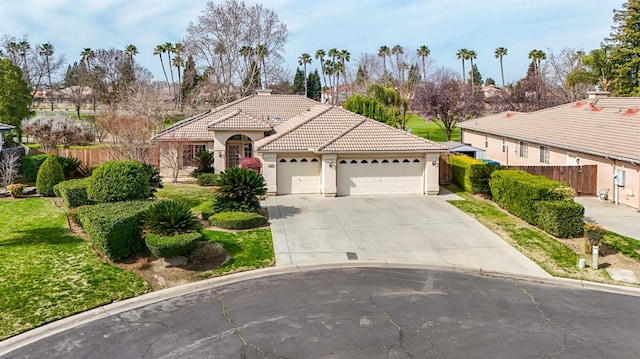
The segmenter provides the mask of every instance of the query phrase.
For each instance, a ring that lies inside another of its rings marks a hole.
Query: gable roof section
[[[271,130],[271,125],[264,121],[255,118],[240,110],[236,110],[218,119],[212,121],[206,126],[210,130],[220,130],[222,129],[227,130]]]
[[[154,138],[154,140],[165,140],[177,138],[187,138],[191,140],[195,140],[210,141],[214,139],[214,131],[209,131],[207,127],[218,120],[235,112],[240,111],[257,121],[266,123],[270,126],[274,126],[292,118],[318,104],[318,102],[300,95],[254,95],[245,97],[176,123],[160,132]]]
[[[267,152],[304,152],[313,151],[318,153],[371,152],[427,152],[431,151],[442,152],[446,151],[445,147],[438,144],[410,134],[379,122],[356,114],[341,108],[324,105],[320,105],[276,128],[276,134],[255,142],[256,151]]]
[[[507,112],[466,121],[457,125],[462,129],[517,139],[565,149],[628,161],[640,161],[640,146],[638,142],[638,135],[640,131],[640,98],[599,98],[592,101],[580,101],[530,113],[519,113]]]

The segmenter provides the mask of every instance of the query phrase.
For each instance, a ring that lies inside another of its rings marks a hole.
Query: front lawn
[[[269,228],[265,229],[257,229],[245,231],[239,231],[235,233],[209,230],[203,230],[206,240],[213,242],[219,242],[231,258],[219,268],[201,274],[200,277],[204,278],[237,272],[267,267],[274,263],[274,253],[271,232]]]
[[[407,123],[406,128],[411,129],[411,133],[417,136],[421,137],[437,142],[445,142],[448,140],[445,133],[437,124],[432,121],[425,121],[422,117],[415,115],[411,115]],[[453,132],[451,140],[456,141],[460,141],[460,129],[456,126]]]
[[[44,324],[73,314],[144,293],[148,288],[137,275],[101,261],[92,250],[88,242],[82,238],[72,235],[68,228],[66,214],[47,198],[0,199],[0,250],[0,292],[2,299],[0,303],[0,340]]]
[[[163,184],[164,188],[160,189],[156,192],[156,197],[159,199],[169,199],[186,202],[194,212],[202,212],[202,210],[210,210],[212,204],[213,196],[211,189],[213,187],[200,186],[195,184],[175,183],[168,183],[164,182]]]

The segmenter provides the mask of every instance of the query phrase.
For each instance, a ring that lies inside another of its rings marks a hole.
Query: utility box
[[[615,181],[615,185],[620,186],[625,186],[625,171],[617,169],[616,168],[614,175]]]

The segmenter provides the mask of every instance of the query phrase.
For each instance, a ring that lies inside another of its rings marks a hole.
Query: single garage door
[[[418,158],[360,158],[358,159],[339,159],[337,171],[337,188],[338,195],[362,195],[385,194],[424,194],[423,179],[424,159]]]
[[[299,194],[320,193],[321,184],[321,166],[319,158],[303,157],[289,157],[285,158],[279,158],[277,164],[277,194]]]

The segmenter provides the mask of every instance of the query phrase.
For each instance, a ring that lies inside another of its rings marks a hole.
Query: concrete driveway
[[[409,263],[470,268],[485,271],[544,277],[551,276],[492,232],[464,213],[447,203],[447,199],[459,198],[453,194],[437,196],[358,196],[327,198],[316,195],[293,195],[269,197],[265,200],[270,219],[277,265],[312,263],[338,263],[353,260],[365,260],[385,261],[389,263]]]

